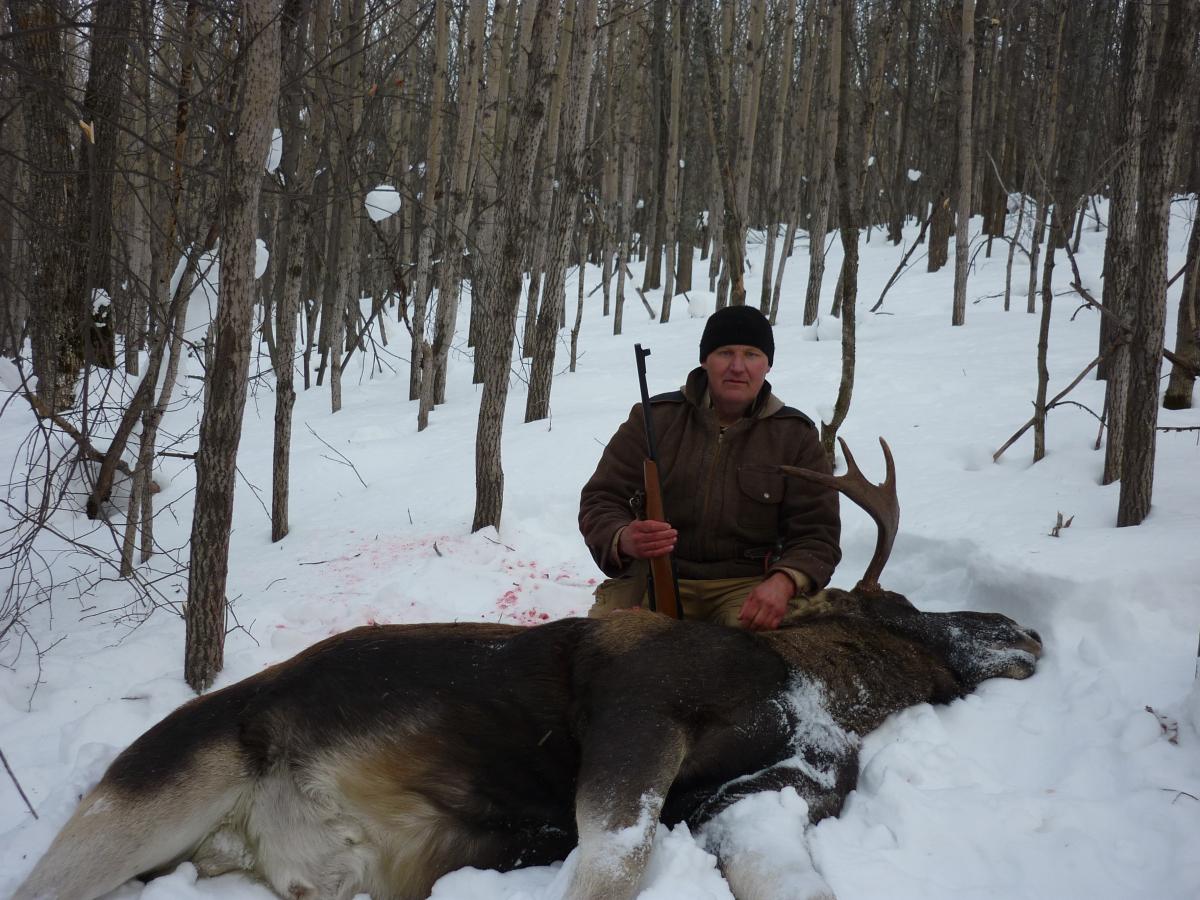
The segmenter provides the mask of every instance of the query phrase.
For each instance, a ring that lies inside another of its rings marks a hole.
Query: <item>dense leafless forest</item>
[[[291,412],[297,389],[326,391],[336,412],[347,362],[361,353],[377,367],[405,367],[422,429],[443,397],[450,348],[472,354],[480,390],[474,527],[499,523],[504,490],[499,438],[515,348],[529,361],[528,421],[549,416],[554,373],[574,364],[581,304],[602,303],[617,333],[628,307],[667,322],[692,284],[717,291],[718,303],[752,303],[777,316],[782,274],[797,248],[809,273],[802,317],[842,316],[843,379],[833,419],[821,427],[829,450],[853,398],[854,318],[882,298],[858,297],[859,242],[893,242],[898,266],[955,267],[947,320],[970,328],[966,295],[973,254],[1029,257],[1029,281],[1009,284],[1004,307],[1043,317],[1038,357],[1044,371],[1050,306],[1065,292],[1104,311],[1092,376],[1108,379],[1105,481],[1121,481],[1120,523],[1138,524],[1149,509],[1158,405],[1190,406],[1197,363],[1198,234],[1193,224],[1185,268],[1166,271],[1166,230],[1172,198],[1200,191],[1200,48],[1197,0],[530,0],[252,0],[6,0],[0,47],[0,354],[14,361],[22,387],[7,397],[3,414],[29,416],[32,458],[58,438],[67,448],[10,506],[3,545],[10,572],[71,484],[85,484],[86,515],[111,525],[123,575],[155,555],[154,461],[188,436],[159,433],[186,354],[206,362],[188,598],[189,681],[203,686],[220,666],[226,552],[239,432],[252,352],[270,356],[276,420],[272,537],[287,534]],[[1103,197],[1108,235],[1102,293],[1083,285],[1071,258],[1086,216]],[[203,280],[219,281],[219,308],[205,336],[184,335],[189,299]],[[604,285],[596,297],[565,296],[566,272],[576,265],[600,266]],[[748,277],[743,259],[748,233],[766,240],[765,268]],[[1035,457],[1042,452],[1049,379],[1043,378],[1034,408]],[[972,215],[983,215],[985,237],[973,245],[951,238]],[[1166,322],[1168,281],[1184,280],[1178,322]],[[834,239],[846,250],[842,270],[825,272],[824,249]],[[822,283],[837,280],[833,309],[818,309]],[[460,304],[469,297],[469,331],[455,334]],[[1165,352],[1172,366],[1164,398],[1159,380]],[[258,279],[256,239],[270,254]],[[644,278],[633,280],[629,259],[645,260]],[[117,509],[112,486],[130,480]]]

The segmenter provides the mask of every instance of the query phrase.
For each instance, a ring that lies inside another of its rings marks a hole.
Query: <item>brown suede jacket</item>
[[[650,398],[666,518],[680,532],[674,553],[678,577],[692,579],[728,578],[791,570],[806,574],[818,590],[827,585],[841,556],[838,493],[794,478],[758,470],[754,466],[792,465],[830,473],[813,421],[799,411],[783,405],[766,383],[748,416],[722,430],[707,400],[707,375],[701,367],[691,371],[683,390]],[[641,493],[646,445],[642,407],[639,402],[609,442],[594,473],[582,490],[579,517],[580,532],[599,567],[611,578],[626,574],[632,561],[619,556],[615,548],[616,534],[636,517],[631,501]]]

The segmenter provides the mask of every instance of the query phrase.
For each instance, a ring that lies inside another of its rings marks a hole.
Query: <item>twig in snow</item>
[[[364,488],[368,487],[367,483],[364,481],[359,472],[352,462],[339,451],[322,438],[307,422],[306,425],[307,429],[325,446],[338,456],[340,461],[351,468]]]
[[[515,552],[515,548],[505,544],[503,544],[499,541],[490,538],[485,536],[484,539],[492,543],[500,546],[504,546],[507,550],[511,552]]]
[[[1116,346],[1126,339],[1122,336],[1097,357],[1065,388],[1047,404],[1047,410],[1060,403],[1063,397],[1082,381],[1087,374]],[[1031,418],[993,454],[993,461],[997,462],[1002,454],[1026,432],[1034,423],[1035,419]]]
[[[1172,802],[1173,805],[1180,797],[1185,796],[1195,801],[1200,802],[1200,797],[1197,797],[1189,792],[1172,788],[1159,788],[1162,791],[1175,793],[1175,797]]]
[[[1059,537],[1062,529],[1070,527],[1073,521],[1073,515],[1064,520],[1063,515],[1060,510],[1057,514],[1057,518],[1056,523],[1053,527],[1049,535],[1055,537]]]
[[[30,812],[33,816],[35,820],[39,818],[35,810],[10,766],[2,750],[0,750],[0,759],[3,763],[4,767]]]
[[[1145,710],[1156,718],[1161,730],[1163,736],[1171,743],[1177,745],[1179,741],[1179,727],[1177,721],[1159,713],[1152,707],[1146,704]]]

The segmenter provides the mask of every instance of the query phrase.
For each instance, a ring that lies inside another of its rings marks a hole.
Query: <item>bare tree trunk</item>
[[[825,7],[825,13],[831,20],[827,27],[829,63],[826,67],[826,85],[819,114],[822,135],[815,145],[813,169],[818,181],[813,189],[813,205],[809,227],[810,263],[803,318],[804,325],[811,325],[816,321],[825,266],[825,242],[834,177],[833,169],[839,124],[840,83],[842,66],[840,62],[842,17],[840,9]]]
[[[962,0],[962,49],[960,57],[960,85],[959,100],[957,213],[956,236],[956,259],[952,316],[952,325],[959,326],[965,323],[966,290],[969,260],[969,241],[973,176],[972,135],[972,112],[975,59],[975,0]]]
[[[578,267],[576,315],[570,335],[570,354],[569,369],[571,373],[576,371],[578,356],[578,339],[583,316],[585,293],[585,271],[587,255],[586,248],[586,242],[581,230],[577,230],[576,236],[577,242],[577,263]]]
[[[801,214],[806,178],[800,177],[803,166],[805,142],[800,139],[808,128],[816,79],[816,63],[819,55],[816,34],[822,16],[823,0],[814,0],[806,12],[804,52],[804,62],[799,86],[797,108],[793,138],[795,145],[793,169],[793,186],[787,210],[789,221],[784,243],[775,277],[769,319],[774,325],[778,314],[782,281],[787,259],[791,256],[797,234]]]
[[[565,0],[556,61],[556,73],[552,87],[545,129],[545,140],[541,153],[542,165],[535,170],[534,202],[536,206],[535,229],[531,248],[526,251],[530,259],[529,280],[522,340],[520,347],[523,357],[528,358],[532,355],[538,318],[538,311],[550,235],[547,227],[558,182],[558,147],[564,98],[568,76],[567,70],[574,41],[575,0]]]
[[[821,441],[831,463],[834,457],[834,440],[849,411],[854,384],[856,357],[856,318],[858,287],[859,248],[861,225],[865,218],[864,197],[869,172],[868,155],[873,145],[876,119],[893,23],[891,13],[882,5],[877,8],[873,39],[868,43],[874,54],[866,79],[858,144],[854,136],[853,109],[850,94],[853,81],[855,4],[846,3],[842,10],[840,62],[842,69],[839,91],[839,137],[835,153],[839,203],[840,233],[844,254],[838,287],[842,325],[842,370],[838,393],[830,421],[821,423]]]
[[[1042,313],[1040,322],[1037,358],[1038,383],[1034,405],[1034,448],[1033,461],[1037,462],[1044,458],[1048,386],[1049,388],[1048,346],[1053,298],[1052,284],[1055,250],[1062,225],[1060,197],[1055,197],[1052,185],[1057,185],[1060,190],[1066,190],[1066,176],[1055,177],[1054,172],[1058,126],[1058,104],[1060,80],[1060,69],[1058,62],[1061,53],[1068,6],[1064,1],[1057,11],[1056,35],[1051,45],[1048,40],[1046,56],[1046,96],[1044,107],[1046,114],[1040,163],[1040,200],[1037,230],[1041,230],[1043,210],[1050,220],[1042,282]],[[1031,290],[1036,276],[1031,261]]]
[[[568,96],[566,104],[561,150],[560,182],[551,209],[548,232],[553,239],[545,275],[545,293],[538,316],[525,418],[526,422],[547,418],[550,413],[550,399],[556,343],[565,295],[565,278],[572,229],[577,220],[586,162],[585,138],[589,98],[591,94],[592,61],[596,31],[596,0],[579,0],[575,25],[576,36],[567,73]],[[583,278],[582,268],[578,278]]]
[[[1128,323],[1132,311],[1129,299],[1135,277],[1136,204],[1141,177],[1142,142],[1139,138],[1144,128],[1144,105],[1146,101],[1147,71],[1153,40],[1152,7],[1148,3],[1132,2],[1126,6],[1122,45],[1122,123],[1119,131],[1127,144],[1127,150],[1114,172],[1112,196],[1109,211],[1109,231],[1105,247],[1103,305]],[[1102,484],[1111,484],[1121,477],[1128,392],[1130,349],[1127,342],[1122,342],[1114,349],[1109,365],[1100,367],[1107,378],[1105,406],[1108,410],[1108,430]],[[1107,331],[1110,343],[1117,333],[1101,322],[1101,340]]]
[[[20,90],[24,98],[25,147],[30,151],[30,195],[39,198],[42,210],[28,224],[31,242],[26,293],[30,299],[33,364],[39,398],[53,410],[64,410],[73,405],[76,380],[85,362],[84,335],[89,317],[85,301],[81,249],[75,246],[79,208],[75,134],[79,134],[62,93],[68,83],[66,54],[62,41],[67,29],[56,0],[8,0],[9,16],[13,26],[13,57],[18,66]]]
[[[478,148],[474,140],[483,69],[485,9],[477,4],[470,7],[467,30],[459,60],[459,120],[454,151],[454,162],[443,247],[431,353],[432,378],[422,380],[418,422],[418,431],[427,428],[429,414],[436,403],[444,402],[449,351],[458,314],[461,285],[462,257],[472,206],[472,195],[469,182]]]
[[[707,226],[713,242],[709,268],[709,291],[718,291],[718,275],[726,282],[718,293],[717,308],[725,307],[727,300],[727,271],[722,271],[725,255],[723,231],[727,216],[727,203],[722,166],[718,145],[728,154],[728,136],[724,130],[709,136],[712,176],[710,190],[709,212]],[[712,90],[713,76],[707,67],[712,65],[712,56],[705,56],[709,100],[723,112],[730,106],[734,60],[734,44],[738,3],[725,3],[722,7],[721,46],[720,63],[716,79],[717,91]],[[705,5],[703,16],[705,23],[710,21],[708,9]],[[733,203],[731,195],[727,201]]]
[[[424,355],[427,344],[426,331],[426,320],[432,283],[432,257],[436,232],[439,222],[438,199],[440,191],[444,112],[447,84],[449,32],[447,5],[448,0],[435,0],[436,42],[434,69],[432,76],[433,93],[431,101],[422,198],[424,219],[421,231],[413,293],[411,360],[409,392],[409,400],[420,399]]]
[[[532,26],[527,75],[523,89],[515,95],[522,98],[521,115],[513,131],[513,140],[501,196],[502,242],[495,259],[485,262],[495,270],[488,282],[489,355],[480,407],[476,443],[476,504],[472,531],[499,525],[502,513],[504,480],[501,453],[504,408],[508,390],[515,321],[520,300],[522,249],[530,233],[527,197],[532,185],[533,172],[544,126],[552,72],[551,68],[557,4],[551,0],[537,0]]]
[[[279,22],[270,0],[245,0],[239,45],[242,57],[240,90],[224,208],[221,275],[216,319],[214,367],[210,371],[196,461],[197,485],[191,539],[191,564],[186,608],[185,678],[197,692],[207,689],[223,665],[226,607],[225,593],[237,454],[246,395],[254,297],[256,219],[280,76]]]
[[[739,232],[736,236],[741,245],[738,253],[744,260],[746,232],[749,221],[749,195],[762,85],[765,53],[764,44],[766,0],[749,0],[748,18],[743,60],[745,68],[738,130],[740,139],[733,162],[736,186],[736,196]],[[737,273],[732,271],[736,290]],[[745,290],[741,289],[742,303],[744,304]]]
[[[921,3],[917,0],[903,0],[903,10],[905,25],[905,53],[901,59],[897,82],[903,86],[903,97],[898,105],[897,120],[894,125],[897,134],[895,151],[896,157],[892,181],[891,213],[888,224],[888,239],[896,246],[903,241],[903,228],[907,213],[906,201],[910,183],[908,173],[910,166],[910,136],[913,130],[912,126],[914,91],[917,75]]]
[[[280,299],[276,308],[276,340],[273,364],[276,379],[272,479],[271,541],[276,542],[287,536],[289,529],[290,451],[293,412],[295,401],[295,359],[300,295],[313,215],[311,195],[315,169],[324,134],[324,117],[319,115],[308,116],[306,133],[304,110],[305,100],[304,60],[300,51],[311,35],[314,56],[320,61],[325,57],[331,0],[317,0],[316,9],[305,3],[300,20],[285,21],[287,29],[285,63],[287,89],[281,94],[283,151],[281,161],[289,207]],[[309,96],[315,94],[309,83]]]
[[[365,0],[351,0],[342,6],[338,18],[339,61],[333,70],[333,80],[339,89],[334,104],[334,133],[330,135],[330,169],[339,207],[336,263],[330,287],[330,313],[327,350],[330,367],[331,411],[336,413],[342,408],[341,380],[347,317],[352,314],[357,320],[361,290],[361,267],[359,257],[359,227],[363,211],[354,155],[362,122],[363,108],[362,96],[364,31],[366,27]]]
[[[1133,333],[1130,348],[1130,375],[1117,527],[1141,524],[1149,513],[1152,498],[1159,391],[1166,314],[1167,248],[1172,174],[1178,151],[1183,92],[1189,66],[1195,63],[1193,55],[1197,23],[1197,0],[1169,0],[1166,15],[1165,41],[1159,65],[1155,67],[1155,84],[1143,150],[1143,174],[1137,210],[1139,256],[1136,283],[1139,288],[1133,308]]]
[[[642,294],[662,287],[662,264],[665,223],[664,195],[665,191],[667,146],[669,138],[668,109],[670,84],[667,73],[666,52],[667,11],[669,0],[652,0],[653,25],[649,35],[646,70],[647,96],[643,102],[647,115],[641,136],[642,156],[648,164],[642,167],[648,184],[639,194],[647,194],[641,238],[641,247],[645,262],[641,290]]]
[[[473,383],[482,384],[488,356],[485,349],[487,337],[482,324],[486,318],[484,298],[488,295],[483,282],[488,277],[487,266],[493,257],[496,234],[498,182],[506,136],[502,104],[506,103],[507,67],[505,63],[505,50],[515,23],[516,1],[497,0],[493,6],[494,22],[487,59],[486,92],[480,112],[479,161],[476,190],[479,196],[480,212],[473,255],[471,321],[469,342],[475,349]]]
[[[607,317],[612,310],[612,283],[617,235],[615,223],[617,217],[618,193],[619,144],[617,118],[615,111],[616,89],[616,56],[619,44],[617,25],[603,29],[602,39],[605,43],[605,86],[603,110],[602,145],[600,168],[600,207],[598,213],[600,233],[599,245],[602,285],[603,315]],[[614,14],[621,9],[620,0],[615,0],[613,7]]]
[[[768,202],[767,232],[760,292],[759,308],[765,314],[770,314],[772,298],[772,280],[776,245],[780,221],[783,214],[781,199],[782,168],[786,115],[790,91],[794,54],[796,19],[795,6],[789,2],[783,20],[784,42],[780,62],[780,79],[775,98],[776,105],[772,115],[771,132],[774,136],[767,192]]]
[[[635,133],[640,115],[639,100],[626,100],[621,106],[622,110],[618,122],[620,133],[620,190],[616,223],[617,257],[616,286],[613,319],[613,335],[622,334],[626,278],[633,241],[633,196],[638,158],[638,150]],[[641,63],[644,48],[639,33],[638,13],[634,11],[627,14],[623,31],[626,63],[623,78],[625,98],[636,96],[636,73]]]
[[[679,187],[682,177],[679,165],[682,123],[682,89],[684,62],[683,43],[683,3],[679,0],[673,0],[671,30],[671,77],[669,99],[667,149],[665,165],[664,205],[665,251],[666,257],[662,299],[659,321],[665,323],[669,322],[673,296],[676,290],[677,243],[679,236]],[[691,253],[689,245],[684,251]]]
[[[1178,307],[1175,352],[1176,357],[1192,366],[1191,372],[1178,363],[1173,364],[1163,403],[1165,409],[1191,409],[1196,369],[1200,367],[1200,212],[1194,216],[1188,247],[1183,285]]]
[[[709,136],[718,160],[725,212],[722,231],[723,239],[722,244],[725,257],[725,274],[730,280],[729,305],[744,305],[746,293],[744,283],[744,242],[745,228],[738,199],[738,187],[733,168],[733,153],[724,137],[726,133],[723,108],[720,103],[720,87],[718,83],[717,62],[708,10],[701,4],[697,25],[707,64],[709,89],[705,95]],[[718,308],[722,305],[718,298]]]
[[[202,246],[193,247],[178,287],[170,297],[170,282],[179,251],[177,240],[183,206],[183,181],[188,159],[191,107],[190,95],[194,69],[194,42],[199,9],[190,1],[185,10],[180,54],[170,175],[165,206],[167,217],[158,241],[152,245],[152,291],[148,299],[154,325],[146,373],[125,410],[110,442],[86,505],[88,517],[93,519],[101,517],[102,505],[109,496],[128,441],[136,426],[153,404],[162,364],[170,349],[178,354],[180,337],[175,326],[183,320],[200,253],[211,248],[218,235],[215,222]],[[143,422],[139,458],[152,461],[155,436],[155,427],[160,414]],[[151,495],[147,488],[142,495],[142,543],[144,556],[152,542],[150,510]],[[146,469],[136,476],[148,485],[152,473],[147,462]],[[131,571],[133,561],[127,560],[126,568]]]
[[[859,174],[859,159],[851,145],[852,135],[850,87],[853,78],[854,26],[855,4],[844,2],[834,15],[840,18],[840,27],[835,19],[834,34],[838,43],[831,36],[831,64],[840,67],[839,90],[839,135],[833,160],[837,173],[840,227],[844,258],[840,281],[842,289],[842,362],[839,389],[830,422],[822,421],[820,429],[822,446],[832,465],[834,458],[834,444],[838,430],[848,414],[854,383],[856,359],[856,308],[862,187],[865,169]],[[871,145],[868,139],[863,146]]]

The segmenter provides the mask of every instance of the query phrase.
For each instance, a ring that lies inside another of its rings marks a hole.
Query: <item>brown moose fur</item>
[[[341,900],[365,891],[377,900],[426,897],[436,878],[458,867],[506,868],[551,862],[580,847],[567,897],[615,900],[635,894],[659,820],[700,828],[746,794],[791,786],[808,802],[812,821],[838,812],[857,779],[857,741],[890,714],[915,703],[952,701],[989,677],[1027,678],[1033,671],[1041,639],[999,614],[918,612],[899,594],[874,597],[831,590],[828,610],[763,634],[632,612],[601,619],[567,619],[532,628],[477,623],[363,627],[325,640],[279,665],[182,706],[124,750],[71,818],[16,895],[17,899],[91,900],[127,880],[191,858],[205,875],[248,869],[284,898]],[[782,897],[775,888],[720,858],[738,900]]]

